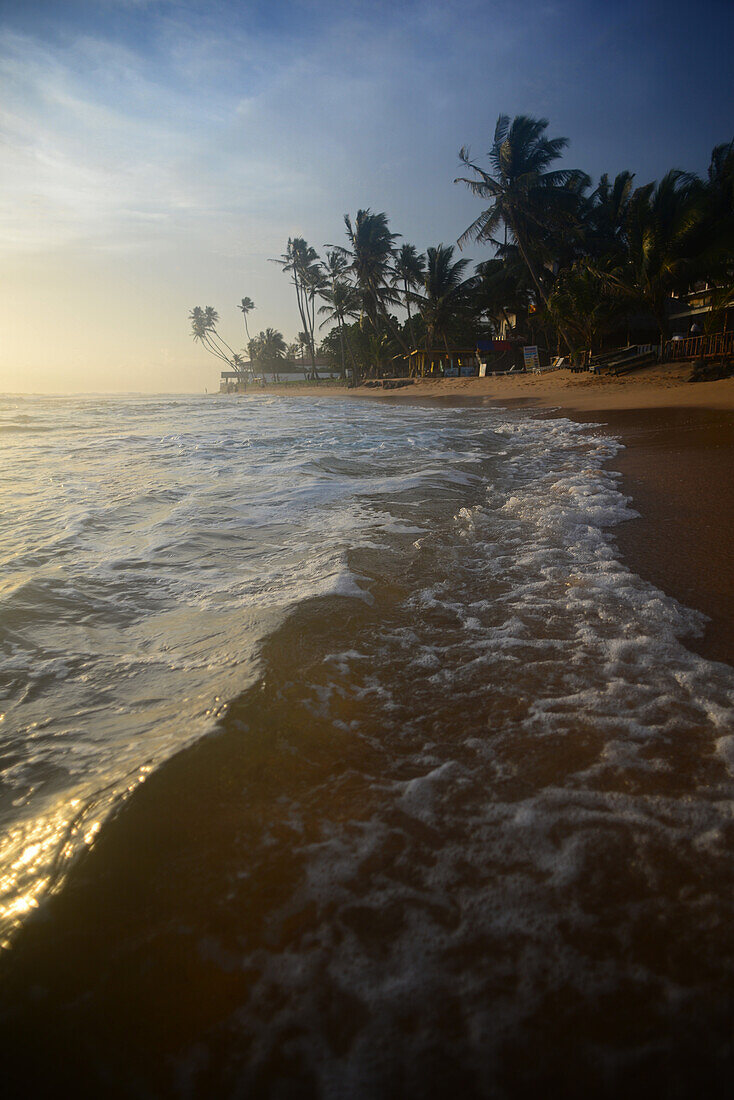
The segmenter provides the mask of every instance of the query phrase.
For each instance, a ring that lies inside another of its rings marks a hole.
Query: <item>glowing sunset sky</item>
[[[641,184],[675,166],[704,173],[712,146],[734,136],[734,75],[730,59],[734,11],[729,3],[678,4],[549,2],[337,2],[201,3],[183,0],[1,1],[0,10],[0,259],[2,327],[0,391],[199,391],[217,389],[219,365],[190,340],[187,313],[196,304],[218,308],[223,336],[238,348],[244,337],[237,302],[247,294],[257,303],[250,329],[275,325],[291,341],[299,327],[290,285],[268,258],[282,253],[289,235],[303,235],[317,248],[343,240],[343,214],[361,206],[388,212],[392,229],[420,247],[454,241],[480,209],[466,190],[452,184],[462,143],[485,153],[499,112],[549,117],[551,134],[570,137],[566,162],[597,176],[630,168]],[[474,260],[489,254],[476,247],[466,250]]]

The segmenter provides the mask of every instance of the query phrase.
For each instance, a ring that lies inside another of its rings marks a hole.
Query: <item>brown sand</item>
[[[526,407],[569,415],[578,420],[605,423],[627,446],[613,461],[624,476],[623,486],[641,517],[618,527],[614,535],[629,567],[688,606],[703,611],[711,620],[702,639],[690,640],[689,646],[712,660],[734,661],[734,379],[689,384],[690,364],[653,366],[619,378],[598,377],[561,370],[546,374],[465,379],[423,380],[395,391],[364,387],[352,390],[329,384],[271,388],[268,392],[293,395],[375,398],[394,401]]]
[[[703,611],[710,619],[703,638],[689,641],[690,647],[710,659],[734,663],[734,420],[734,412],[728,409],[674,407],[639,410],[616,410],[573,416],[577,419],[603,421],[627,446],[612,462],[623,475],[623,488],[642,517],[620,525],[614,533],[624,560],[635,571],[689,607]]]
[[[328,383],[276,386],[251,391],[293,396],[365,397],[391,400],[456,399],[473,403],[532,405],[583,411],[681,407],[734,408],[734,378],[713,382],[689,383],[690,364],[672,365],[652,366],[618,378],[573,373],[569,370],[559,370],[540,375],[525,374],[480,378],[421,380],[398,390],[386,390],[364,386],[348,390],[342,385]]]

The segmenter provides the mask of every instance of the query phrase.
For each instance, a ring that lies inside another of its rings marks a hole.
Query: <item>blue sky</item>
[[[4,330],[10,333],[0,357],[0,389],[214,389],[218,365],[190,342],[186,317],[193,304],[216,306],[229,342],[239,341],[238,301],[245,293],[256,301],[255,328],[275,325],[291,340],[299,327],[288,283],[268,258],[282,252],[288,235],[301,234],[317,247],[343,239],[342,214],[367,206],[389,213],[392,228],[420,247],[454,241],[479,210],[474,199],[454,183],[462,143],[483,155],[499,112],[548,117],[550,133],[571,139],[565,161],[593,175],[630,168],[641,184],[675,166],[704,173],[712,146],[734,136],[733,5],[712,0],[696,4],[543,2],[341,2],[202,3],[167,0],[113,0],[10,3],[0,0],[0,268]]]

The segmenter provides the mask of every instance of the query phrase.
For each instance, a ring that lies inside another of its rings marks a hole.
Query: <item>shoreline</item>
[[[612,461],[613,468],[622,474],[621,491],[631,498],[631,506],[640,516],[616,526],[612,534],[627,567],[688,607],[703,612],[709,620],[701,637],[684,637],[685,646],[705,658],[734,665],[734,569],[731,562],[731,548],[734,543],[734,411],[729,408],[675,407],[606,410],[572,414],[572,419],[584,423],[603,422],[606,431],[620,439],[625,447]]]
[[[412,403],[521,408],[544,416],[554,412],[584,423],[600,423],[626,446],[614,460],[614,468],[623,474],[621,488],[640,516],[615,527],[614,539],[628,568],[683,604],[704,613],[709,619],[703,637],[685,637],[685,646],[707,659],[734,664],[734,570],[730,560],[734,533],[734,378],[689,384],[690,365],[652,366],[631,376],[612,378],[577,375],[565,370],[545,374],[466,379],[422,380],[398,390],[361,387],[350,391],[341,386],[272,387],[256,392],[292,396],[362,398]]]
[[[722,408],[734,410],[734,377],[708,382],[690,383],[691,363],[651,365],[619,378],[575,373],[565,369],[540,374],[499,375],[482,378],[421,379],[399,389],[388,390],[363,385],[349,390],[344,384],[324,381],[320,383],[285,384],[251,388],[245,395],[297,396],[418,402],[444,402],[517,407],[557,408],[583,412],[670,407]]]

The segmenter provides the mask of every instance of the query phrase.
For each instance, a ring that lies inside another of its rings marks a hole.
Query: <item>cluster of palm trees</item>
[[[216,310],[211,306],[202,307],[196,306],[191,310],[189,317],[193,339],[200,343],[206,350],[235,371],[244,377],[247,366],[243,353],[235,352],[217,331],[219,316]],[[242,300],[242,308],[245,316],[246,325],[246,315],[254,306],[248,297]],[[244,303],[248,303],[247,310]]]
[[[679,170],[671,170],[658,182],[635,187],[633,174],[624,170],[612,180],[604,174],[594,189],[586,172],[554,167],[568,143],[566,138],[548,138],[546,119],[499,116],[485,170],[464,147],[459,156],[471,175],[457,179],[488,204],[459,240],[486,241],[495,247],[495,258],[478,266],[487,317],[512,314],[526,325],[529,312],[548,338],[566,346],[563,350],[592,349],[601,338],[634,320],[657,329],[661,343],[668,339],[671,295],[687,291],[697,280],[706,280],[722,288],[709,323],[721,323],[721,310],[731,303],[734,267],[734,141],[715,147],[706,180]]]
[[[250,297],[243,297],[238,308],[243,314],[246,339],[246,350],[235,352],[218,332],[219,315],[213,306],[201,307],[196,305],[189,314],[192,335],[207,351],[224,363],[244,381],[253,380],[257,367],[261,370],[278,365],[289,351],[295,356],[298,344],[288,348],[281,333],[270,326],[253,337],[249,336],[248,315],[256,308]],[[245,354],[249,355],[249,360],[245,359]]]
[[[497,121],[486,168],[463,147],[458,156],[468,173],[456,179],[483,201],[483,210],[457,241],[460,248],[469,240],[490,245],[495,253],[468,274],[469,260],[456,258],[454,247],[441,244],[422,253],[391,231],[386,214],[359,209],[354,219],[345,215],[346,244],[327,246],[325,263],[303,238],[292,238],[279,262],[294,281],[308,352],[316,357],[316,314],[334,328],[321,343],[344,368],[348,355],[355,375],[382,371],[417,347],[471,346],[476,337],[511,332],[573,354],[591,352],[606,336],[635,326],[668,340],[671,297],[703,279],[719,287],[708,322],[715,326],[734,299],[734,141],[715,147],[706,179],[673,169],[658,182],[635,187],[633,174],[623,170],[613,180],[604,174],[594,188],[586,172],[557,165],[569,141],[547,136],[548,120],[501,115]]]
[[[326,245],[324,260],[304,238],[289,238],[285,253],[276,261],[291,278],[303,327],[300,338],[314,366],[317,352],[317,332],[330,325],[332,330],[322,339],[319,349],[335,359],[345,376],[349,365],[356,381],[364,374],[383,373],[392,359],[405,357],[422,341],[448,343],[462,327],[475,326],[474,291],[476,278],[465,278],[466,259],[454,260],[454,246],[437,245],[421,255],[413,244],[396,245],[399,235],[390,231],[387,215],[361,208],[354,218],[345,214],[346,244]],[[394,310],[405,310],[407,318],[401,321]]]
[[[364,374],[384,373],[414,350],[472,346],[477,337],[512,333],[571,354],[593,350],[607,336],[635,323],[668,339],[671,297],[703,279],[717,287],[710,322],[715,326],[734,301],[734,141],[715,147],[706,179],[673,169],[658,182],[635,187],[631,172],[602,176],[595,188],[586,172],[557,165],[569,141],[547,136],[547,119],[499,117],[485,167],[464,148],[458,154],[467,173],[454,181],[465,185],[483,202],[483,209],[457,242],[460,249],[470,240],[491,246],[494,254],[469,273],[470,260],[457,257],[454,246],[440,244],[421,252],[390,229],[387,214],[364,209],[344,217],[345,243],[325,246],[323,259],[303,237],[289,238],[284,254],[275,260],[292,281],[302,329],[296,343],[287,347],[281,333],[269,328],[251,340],[246,320],[254,305],[248,297],[241,301],[250,361],[263,363],[301,354],[310,360],[312,377],[317,378],[316,351],[329,355],[345,375],[349,364],[356,382]],[[213,354],[239,369],[244,361],[216,333],[217,312],[197,307],[191,314],[193,335]]]

